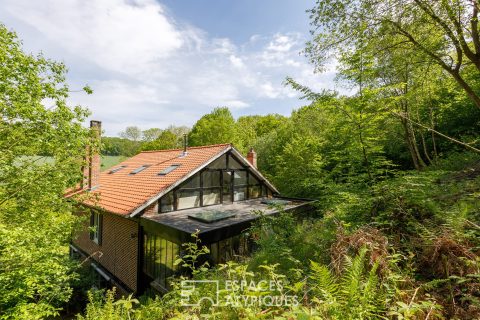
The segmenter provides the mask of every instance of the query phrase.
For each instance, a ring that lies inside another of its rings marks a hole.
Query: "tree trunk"
[[[480,109],[480,98],[474,91],[465,81],[461,76],[458,71],[450,69],[446,69],[454,78],[458,84],[462,87],[469,97],[474,103],[476,107]]]
[[[412,161],[416,170],[421,170],[420,165],[417,158],[412,145],[408,128],[408,124],[406,120],[402,118],[401,121],[404,131],[405,142],[407,146],[411,156]]]
[[[410,132],[411,142],[416,156],[418,160],[419,166],[420,164],[420,169],[422,169],[427,166],[426,165],[419,151],[415,133],[415,131],[411,123],[409,121],[408,124],[408,128]]]
[[[409,117],[408,102],[404,101],[400,101],[400,105],[404,115],[405,115],[401,120],[402,125],[404,129],[405,141],[409,150],[414,166],[416,170],[421,170],[426,166],[425,163],[421,157],[416,144],[416,141],[412,125],[406,120],[410,118]]]
[[[438,155],[436,144],[435,135],[433,131],[431,131],[431,136],[433,148],[433,155],[434,161],[437,159]],[[435,125],[433,109],[430,105],[430,124],[432,129],[434,130],[435,129]]]

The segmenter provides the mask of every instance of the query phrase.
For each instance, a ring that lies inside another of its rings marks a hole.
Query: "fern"
[[[317,296],[326,301],[332,300],[332,298],[338,296],[339,288],[338,281],[336,278],[328,268],[311,260],[310,265],[312,272],[310,277],[313,281],[313,286],[312,290]]]
[[[381,318],[381,313],[385,311],[386,290],[381,284],[377,273],[379,265],[375,263],[371,269],[367,270],[367,255],[368,251],[364,246],[354,258],[346,257],[344,265],[343,276],[339,278],[335,276],[329,268],[312,261],[310,278],[312,287],[311,294],[313,295],[312,300],[318,305],[318,309],[325,318],[334,319],[364,319]]]

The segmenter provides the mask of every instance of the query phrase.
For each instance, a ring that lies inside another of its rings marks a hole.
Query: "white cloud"
[[[277,34],[275,34],[272,40],[269,44],[267,48],[267,50],[273,51],[276,52],[286,52],[290,51],[295,44],[296,40],[291,37],[287,35]]]
[[[234,55],[230,55],[229,59],[233,66],[237,68],[243,68],[245,66],[241,58],[237,57]]]
[[[4,2],[2,6],[12,15],[37,29],[49,39],[73,54],[95,63],[102,68],[124,73],[138,73],[147,71],[149,66],[155,63],[159,59],[165,59],[182,46],[185,41],[181,32],[165,14],[161,6],[153,0],[123,1],[112,0],[92,1],[75,0],[71,1],[46,0],[40,1],[22,1],[12,0]]]
[[[215,38],[192,25],[175,21],[164,7],[154,0],[104,0],[100,1],[64,0],[29,1],[25,0],[0,0],[3,9],[0,13],[0,20],[14,21],[20,25],[8,25],[15,29],[27,26],[36,30],[36,34],[20,34],[26,43],[35,43],[43,46],[33,49],[44,51],[47,56],[61,57],[69,67],[77,88],[88,82],[94,90],[94,95],[88,96],[73,94],[72,102],[86,104],[93,112],[94,117],[103,120],[108,134],[116,134],[128,125],[138,125],[144,128],[166,126],[173,123],[180,125],[190,125],[203,114],[218,106],[228,106],[235,110],[257,107],[252,113],[257,112],[262,103],[270,101],[289,101],[298,94],[282,84],[288,74],[302,83],[317,88],[329,85],[318,81],[304,57],[299,54],[305,41],[301,34],[293,33],[266,35],[255,34],[245,43],[236,44],[230,38]],[[32,41],[36,37],[41,37],[42,41]],[[269,113],[277,110],[262,110]]]

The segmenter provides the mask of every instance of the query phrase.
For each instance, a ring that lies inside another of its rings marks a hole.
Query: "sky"
[[[201,116],[220,106],[228,106],[236,118],[243,115],[277,113],[289,116],[293,110],[306,104],[299,94],[283,84],[287,75],[315,90],[335,88],[333,67],[323,74],[314,74],[313,69],[301,52],[309,38],[309,20],[307,10],[314,6],[314,0],[238,0],[234,1],[216,0],[44,0],[40,1],[20,0],[0,0],[0,21],[10,29],[16,31],[26,51],[35,54],[41,52],[47,57],[64,62],[68,68],[67,80],[72,91],[78,91],[88,83],[95,93],[71,92],[70,104],[79,104],[92,110],[91,119],[100,120],[107,136],[116,136],[128,126],[137,126],[144,130],[150,128],[165,128],[172,124],[192,126]]]

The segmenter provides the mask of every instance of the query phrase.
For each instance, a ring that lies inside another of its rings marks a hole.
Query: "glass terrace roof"
[[[273,205],[286,205],[290,203],[291,202],[287,200],[277,199],[265,199],[261,201],[262,204]]]
[[[213,210],[207,210],[209,211],[204,211],[196,213],[189,214],[188,217],[195,220],[202,222],[208,223],[212,223],[218,221],[230,218],[235,216],[237,214],[234,212],[225,211]]]

